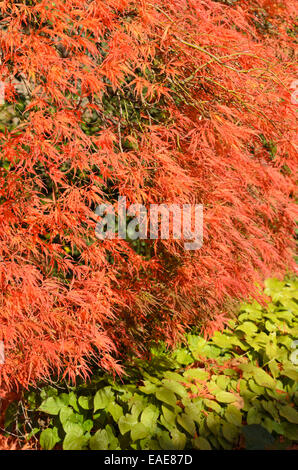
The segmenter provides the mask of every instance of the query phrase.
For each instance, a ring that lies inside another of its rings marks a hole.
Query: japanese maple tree
[[[130,1],[126,0],[4,0],[0,2],[1,79],[5,84],[5,102],[0,111],[7,114],[1,126],[0,205],[0,339],[5,343],[5,364],[0,365],[1,386],[4,390],[46,379],[55,373],[73,379],[79,375],[86,377],[94,364],[116,373],[121,373],[121,358],[128,353],[145,354],[148,343],[161,339],[173,345],[190,326],[201,326],[207,334],[222,326],[234,301],[254,292],[256,284],[269,275],[280,275],[293,268],[294,200],[294,176],[296,165],[296,117],[290,86],[295,79],[294,2],[183,0]],[[116,206],[118,195],[126,196],[128,203],[204,204],[204,244],[199,251],[186,251],[181,240],[148,240],[137,249],[129,240],[98,240],[95,235],[97,205],[106,201]]]

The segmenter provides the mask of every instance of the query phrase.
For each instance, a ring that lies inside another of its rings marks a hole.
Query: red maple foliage
[[[0,450],[8,450],[12,451],[19,450],[33,450],[33,447],[31,443],[20,444],[16,438],[10,437],[11,438],[5,437],[0,435]]]
[[[6,362],[0,367],[2,387],[8,389],[60,374],[72,379],[79,375],[86,377],[94,363],[117,374],[121,372],[121,358],[126,352],[143,353],[149,341],[161,339],[172,345],[189,326],[202,325],[206,332],[222,326],[230,299],[239,299],[253,292],[255,283],[268,275],[280,275],[293,266],[292,258],[295,209],[294,202],[294,173],[296,165],[296,135],[295,106],[291,101],[291,84],[295,78],[295,45],[291,32],[295,2],[183,0],[54,0],[2,0],[0,6],[1,80],[6,83],[6,101],[17,108],[19,100],[18,86],[23,85],[27,101],[20,120],[1,134],[0,203],[0,338],[5,344]],[[136,251],[127,240],[98,240],[94,235],[96,205],[108,201],[116,204],[118,194],[126,196],[128,203],[199,203],[204,205],[204,245],[199,251],[185,251],[182,242],[170,240],[147,241],[148,256]],[[85,117],[100,124],[90,132]]]

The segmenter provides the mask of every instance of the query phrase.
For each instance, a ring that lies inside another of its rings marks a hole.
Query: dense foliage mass
[[[69,378],[86,377],[94,364],[114,373],[121,372],[121,358],[128,352],[142,354],[153,339],[172,344],[191,326],[201,325],[208,334],[223,325],[231,299],[238,299],[252,292],[255,282],[275,273],[279,277],[292,263],[294,206],[295,130],[295,106],[291,101],[291,84],[294,79],[294,2],[183,0],[134,1],[130,0],[21,0],[3,0],[0,5],[0,79],[6,83],[5,104],[1,107],[0,222],[0,338],[5,344],[6,362],[0,368],[2,394],[21,384],[25,386],[57,373]],[[98,240],[95,236],[95,208],[101,201],[116,204],[118,195],[127,196],[127,203],[199,203],[204,205],[204,246],[196,252],[185,251],[181,240],[151,240],[133,245],[129,240]]]
[[[221,333],[217,331],[209,342],[196,334],[188,334],[185,344],[170,354],[161,347],[153,349],[151,361],[135,360],[128,367],[130,375],[123,382],[115,381],[107,374],[94,374],[91,383],[78,385],[77,387],[49,386],[27,392],[23,398],[9,406],[6,415],[6,429],[19,437],[19,443],[23,443],[30,438],[32,447],[40,446],[44,449],[61,448],[68,450],[90,449],[95,450],[140,449],[230,449],[234,448],[257,449],[281,449],[290,448],[298,442],[297,346],[293,343],[298,334],[298,280],[280,282],[272,278],[266,282],[265,293],[273,298],[265,308],[256,301],[242,305],[238,314]]]

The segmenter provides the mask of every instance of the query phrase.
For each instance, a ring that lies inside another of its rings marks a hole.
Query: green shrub
[[[128,368],[130,375],[122,383],[107,375],[94,375],[90,384],[82,384],[59,393],[57,388],[51,386],[43,388],[41,392],[33,391],[27,394],[25,404],[33,413],[31,435],[38,434],[41,447],[45,449],[53,449],[57,444],[66,450],[73,449],[151,449],[220,449],[245,448],[249,449],[286,448],[298,441],[298,413],[295,407],[298,401],[296,381],[298,376],[295,341],[298,335],[297,306],[298,280],[282,281],[271,279],[266,282],[265,293],[273,299],[265,308],[255,301],[241,305],[238,317],[221,332],[216,332],[210,341],[192,333],[187,336],[185,344],[171,353],[161,347],[152,349],[152,357],[150,361],[134,359]],[[33,424],[44,422],[43,428]]]

